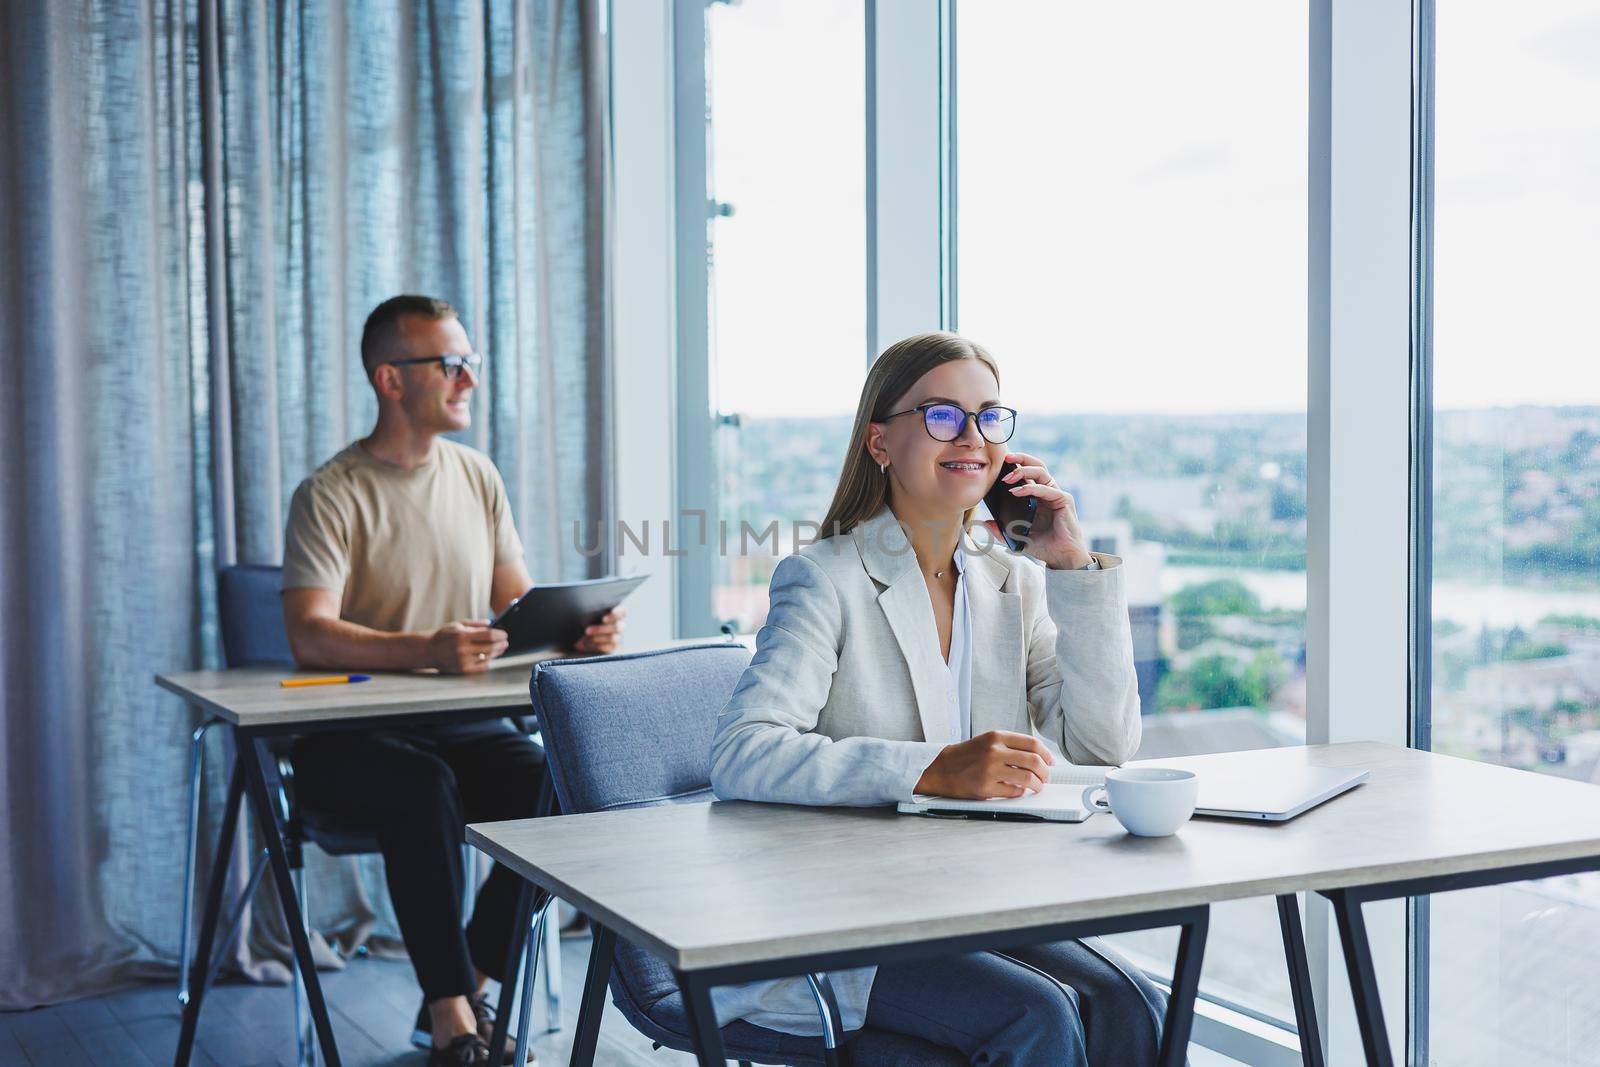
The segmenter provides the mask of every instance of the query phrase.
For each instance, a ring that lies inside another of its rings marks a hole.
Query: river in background
[[[1435,619],[1445,619],[1473,629],[1484,625],[1502,629],[1515,625],[1527,628],[1549,614],[1576,614],[1600,618],[1600,587],[1590,591],[1550,589],[1526,586],[1504,586],[1452,580],[1435,581],[1433,593]],[[1226,578],[1242,581],[1260,600],[1263,607],[1303,611],[1306,605],[1306,577],[1304,572],[1276,570],[1203,566],[1167,566],[1162,569],[1161,590],[1165,597],[1189,585]]]

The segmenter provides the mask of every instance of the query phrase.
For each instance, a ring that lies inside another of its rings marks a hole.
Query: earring
[[[888,463],[880,463],[880,473],[886,476]]]

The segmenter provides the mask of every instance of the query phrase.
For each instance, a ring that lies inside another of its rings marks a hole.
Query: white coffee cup
[[[1084,789],[1082,803],[1088,810],[1112,813],[1129,832],[1137,836],[1160,837],[1174,834],[1194,813],[1198,792],[1198,779],[1193,771],[1152,767],[1134,768],[1116,768],[1107,772],[1104,786],[1092,785]]]

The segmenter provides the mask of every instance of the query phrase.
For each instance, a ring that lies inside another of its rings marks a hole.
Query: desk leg
[[[688,1022],[700,1067],[725,1067],[726,1061],[709,993],[709,986],[694,973],[674,972],[683,995]]]
[[[195,861],[198,850],[198,835],[205,735],[221,721],[208,716],[192,734],[191,751],[190,801],[187,827],[180,949],[180,969],[178,1001],[185,1006],[189,1000],[191,925],[194,888]]]
[[[509,1019],[516,1002],[515,995],[523,950],[534,905],[534,887],[528,881],[520,881],[510,942],[507,951],[507,959],[502,972],[499,1001],[490,1043],[490,1063],[502,1064],[509,1030]]]
[[[1209,923],[1209,906],[1198,906],[1190,912],[1191,918],[1182,924],[1179,944],[1158,1058],[1161,1067],[1184,1067],[1192,1029],[1194,1010]]]
[[[292,942],[326,1067],[342,1067],[289,865],[276,811],[268,794],[262,760],[268,758],[262,743],[244,732],[238,732],[238,758],[244,766],[250,801],[267,848],[270,866]]]
[[[1351,896],[1346,889],[1322,892],[1330,901],[1336,916],[1366,1058],[1369,1067],[1394,1067],[1376,979],[1360,898]]]
[[[573,1067],[589,1067],[593,1064],[605,1002],[605,996],[612,968],[615,948],[615,932],[591,919],[592,939],[591,955],[584,985],[570,1062]]]
[[[200,1011],[204,996],[209,984],[208,976],[212,950],[242,798],[244,779],[240,759],[236,758],[232,769],[217,849],[211,870],[206,903],[195,958],[200,980],[191,990],[183,1009],[179,1041],[174,1062],[175,1067],[186,1067],[190,1059]]]
[[[1280,895],[1276,898],[1296,1020],[1304,1067],[1324,1067],[1324,1059],[1297,896],[1293,893]]]

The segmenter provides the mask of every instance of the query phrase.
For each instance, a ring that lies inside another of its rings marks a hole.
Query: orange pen
[[[346,675],[312,678],[303,678],[287,679],[280,681],[280,686],[288,688],[320,685],[365,682],[371,680],[371,676],[363,674]]]

